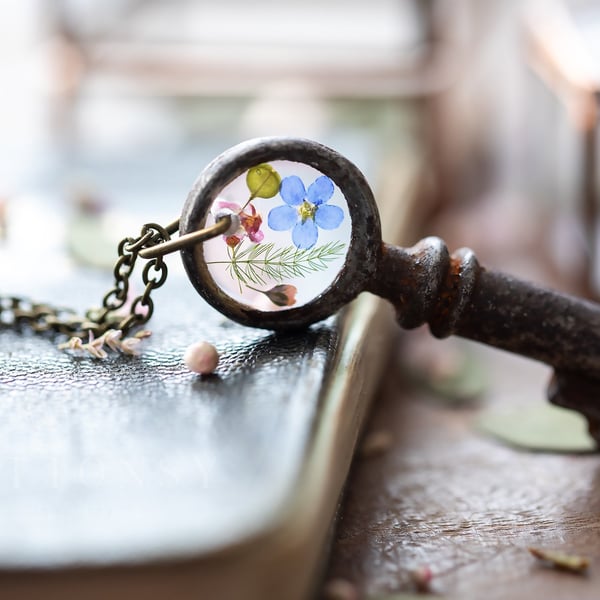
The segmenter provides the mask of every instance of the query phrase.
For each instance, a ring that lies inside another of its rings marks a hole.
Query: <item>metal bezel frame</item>
[[[312,301],[299,307],[269,312],[258,310],[234,300],[216,285],[204,260],[203,243],[180,251],[187,275],[197,291],[206,301],[230,319],[248,326],[276,330],[300,328],[330,316],[368,287],[368,283],[376,274],[381,248],[381,229],[379,215],[371,189],[362,173],[353,163],[335,151],[317,142],[299,138],[273,137],[254,139],[235,146],[219,156],[208,165],[197,179],[185,202],[180,220],[180,235],[185,235],[205,227],[207,215],[214,201],[225,186],[253,166],[269,161],[286,160],[310,165],[332,179],[345,196],[352,221],[352,231],[345,263],[338,275],[329,287]]]

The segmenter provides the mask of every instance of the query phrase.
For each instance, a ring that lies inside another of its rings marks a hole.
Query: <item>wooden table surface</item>
[[[532,452],[511,447],[480,432],[474,424],[486,410],[504,406],[529,408],[543,405],[550,369],[537,363],[469,343],[490,380],[479,404],[454,406],[410,382],[402,366],[423,341],[424,331],[403,334],[372,412],[365,436],[380,430],[391,434],[392,444],[382,455],[355,459],[341,508],[329,562],[323,581],[323,597],[336,597],[324,591],[332,581],[352,583],[338,598],[404,598],[403,593],[414,593],[413,571],[427,566],[432,572],[431,590],[437,597],[458,599],[513,600],[525,599],[582,600],[600,598],[600,456]],[[512,142],[496,155],[495,172],[475,202],[459,204],[446,211],[422,233],[442,235],[451,250],[465,245],[474,249],[483,265],[571,293],[577,283],[584,249],[570,220],[574,214],[550,215],[552,206],[544,192],[555,174],[514,166],[522,157],[523,133],[514,129]],[[587,556],[591,564],[583,576],[548,568],[528,553],[530,546]],[[453,340],[430,340],[432,353],[443,347],[454,353]],[[516,3],[498,3],[496,17],[515,10]],[[563,260],[560,282],[550,256]],[[540,206],[528,190],[537,189],[546,202]],[[554,234],[559,229],[572,232],[561,243]],[[544,152],[538,143],[535,152]]]
[[[532,406],[544,402],[545,384],[551,371],[541,364],[465,342],[467,349],[474,350],[490,381],[482,402],[474,406],[452,406],[408,381],[402,365],[417,343],[422,344],[425,331],[403,334],[366,432],[388,431],[394,441],[385,453],[356,460],[346,491],[325,582],[340,578],[353,583],[361,598],[382,597],[415,589],[411,571],[426,566],[432,571],[431,592],[450,598],[517,599],[521,598],[588,599],[600,597],[600,457],[594,454],[582,455],[538,453],[512,448],[482,434],[474,425],[479,414],[491,406]],[[545,567],[528,553],[529,545],[585,555],[591,560],[587,575],[577,575]],[[431,339],[431,351],[457,351],[452,340],[440,341]]]

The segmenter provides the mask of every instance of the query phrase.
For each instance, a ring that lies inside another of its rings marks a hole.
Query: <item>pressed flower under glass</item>
[[[234,230],[204,243],[204,257],[210,273],[219,287],[233,299],[256,309],[266,311],[282,310],[306,304],[326,290],[333,282],[344,264],[350,241],[351,223],[346,199],[331,178],[308,165],[289,161],[274,161],[253,167],[226,186],[214,203],[207,224],[214,222],[215,216],[224,210],[236,216]]]

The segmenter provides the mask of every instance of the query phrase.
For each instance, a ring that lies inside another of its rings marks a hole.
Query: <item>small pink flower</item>
[[[260,243],[264,238],[264,234],[260,229],[262,222],[262,217],[256,210],[253,204],[249,204],[245,209],[235,203],[222,201],[217,205],[221,209],[228,209],[239,216],[240,222],[240,227],[235,233],[224,236],[227,245],[233,248],[240,244],[246,236],[254,243]],[[248,208],[251,212],[246,212]]]

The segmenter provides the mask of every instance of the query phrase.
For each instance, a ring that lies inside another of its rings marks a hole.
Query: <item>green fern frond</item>
[[[206,264],[226,264],[229,275],[241,285],[265,285],[267,280],[282,281],[296,277],[304,277],[312,273],[326,270],[330,263],[343,255],[346,246],[340,240],[309,249],[299,249],[293,246],[287,246],[283,248],[276,248],[274,243],[256,244],[243,249],[236,248],[229,256],[229,261],[210,261]]]

